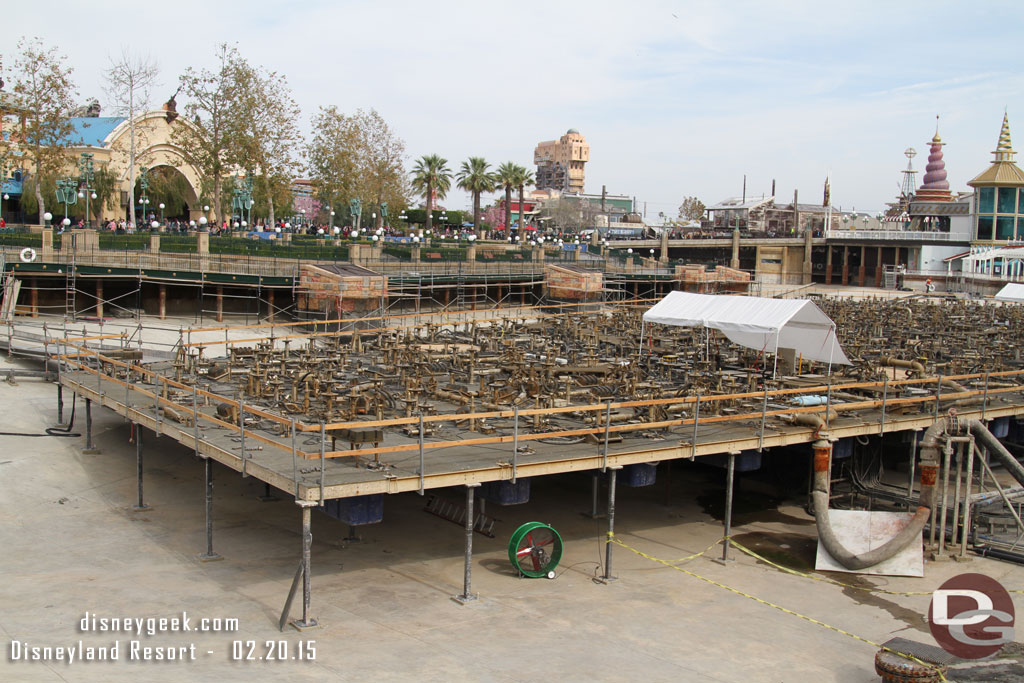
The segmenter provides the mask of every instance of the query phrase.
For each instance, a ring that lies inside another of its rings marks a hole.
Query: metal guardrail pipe
[[[971,238],[970,234],[934,232],[926,231],[900,231],[878,230],[830,230],[825,233],[825,239],[846,240],[891,241],[913,241],[920,242],[937,241],[956,242],[961,241],[968,242]]]

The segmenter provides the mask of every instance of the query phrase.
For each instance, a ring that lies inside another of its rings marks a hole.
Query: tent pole
[[[836,326],[833,324],[830,328],[831,337],[830,352],[828,366],[828,376],[831,377],[832,369],[832,363],[834,356],[834,351],[836,339]]]
[[[779,343],[779,332],[777,329],[776,334],[776,340],[774,357],[773,364],[773,373],[772,380],[774,381],[776,378],[777,362]]]

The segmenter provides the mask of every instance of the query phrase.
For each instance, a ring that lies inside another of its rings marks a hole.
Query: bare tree
[[[23,39],[19,41],[15,67],[16,73],[13,88],[13,108],[23,114],[25,120],[20,145],[26,157],[32,164],[39,223],[44,223],[45,203],[42,192],[43,182],[55,178],[67,163],[65,154],[72,125],[69,118],[74,107],[73,98],[76,93],[71,78],[72,68],[65,66],[65,58],[36,38],[31,40]]]
[[[136,139],[137,134],[135,120],[136,111],[143,110],[149,107],[150,89],[156,82],[159,72],[159,68],[151,56],[131,55],[126,48],[122,48],[119,59],[110,58],[110,67],[105,71],[106,91],[115,111],[128,118],[130,137],[129,166],[129,207],[131,224],[137,227],[135,199]]]
[[[196,70],[189,67],[181,77],[182,91],[189,100],[185,108],[186,116],[182,124],[172,128],[172,139],[182,150],[186,161],[199,171],[205,185],[212,189],[214,215],[218,221],[223,219],[222,200],[223,179],[230,164],[230,151],[234,145],[231,136],[231,123],[229,118],[235,73],[234,63],[239,59],[238,51],[225,43],[219,46],[215,55],[217,64],[215,70]]]

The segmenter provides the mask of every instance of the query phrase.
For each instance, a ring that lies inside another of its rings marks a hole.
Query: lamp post
[[[76,183],[70,176],[57,180],[57,186],[56,195],[58,203],[63,203],[65,206],[65,218],[68,214],[69,206],[77,203]]]
[[[3,160],[0,164],[0,191],[2,191],[2,186],[6,181],[8,173],[8,168],[6,160]],[[2,211],[3,201],[9,200],[9,195],[4,192],[0,201],[0,218],[1,220],[3,215]]]
[[[161,212],[160,219],[160,224],[163,225],[164,223],[164,215],[165,205],[162,201],[159,205],[159,208]]]
[[[233,215],[237,210],[237,221],[242,223],[243,227],[247,222],[245,219],[251,220],[252,197],[253,187],[253,177],[251,171],[244,176],[244,181],[240,183],[234,181],[232,185],[233,190],[232,207]],[[241,175],[238,179],[242,179]]]
[[[78,196],[86,199],[86,227],[91,227],[90,199],[96,199],[97,197],[93,185],[95,177],[94,170],[93,154],[84,152],[80,155],[79,168],[80,172],[79,179],[79,185],[80,189]]]
[[[330,227],[332,234],[334,231],[334,220],[336,213],[334,210],[330,210]]]
[[[141,191],[139,201],[142,211],[142,219],[137,221],[140,227],[148,217],[147,212],[149,201],[148,192],[149,182],[148,175],[149,171],[148,167],[143,166],[140,169],[139,183]]]

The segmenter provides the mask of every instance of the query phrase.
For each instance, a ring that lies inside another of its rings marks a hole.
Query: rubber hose
[[[937,460],[925,460],[922,453],[921,474],[921,489],[917,510],[907,526],[883,545],[865,553],[855,554],[845,548],[832,529],[829,514],[829,498],[828,489],[831,460],[831,446],[817,441],[814,447],[815,457],[814,485],[812,497],[819,540],[831,556],[844,567],[851,570],[858,570],[873,566],[894,556],[916,540],[920,541],[921,534],[930,517],[934,498],[934,488],[938,472]]]

